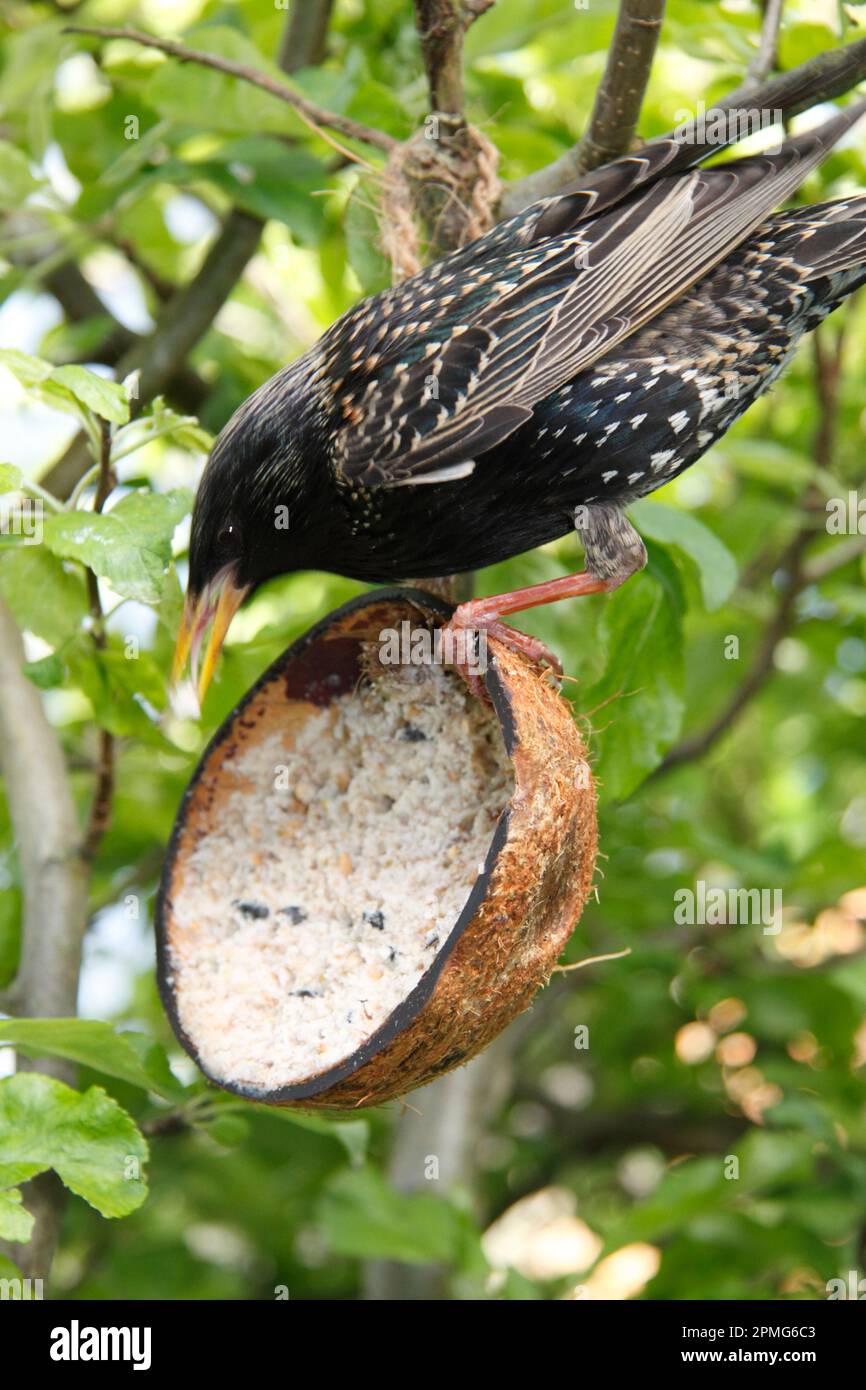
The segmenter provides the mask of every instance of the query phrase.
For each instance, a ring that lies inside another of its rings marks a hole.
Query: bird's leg
[[[608,503],[575,509],[575,526],[581,531],[587,567],[583,572],[544,582],[522,589],[466,602],[456,608],[447,626],[452,629],[474,630],[491,636],[538,664],[544,663],[559,677],[562,673],[561,662],[544,643],[501,622],[503,617],[567,598],[613,591],[646,564],[647,556],[643,541],[619,508]],[[469,682],[475,688],[478,682],[475,678]]]

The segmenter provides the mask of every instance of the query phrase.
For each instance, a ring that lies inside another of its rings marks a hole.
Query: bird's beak
[[[187,593],[175,649],[171,676],[172,690],[177,695],[189,660],[191,683],[200,709],[213,675],[217,659],[232,619],[249,591],[249,586],[236,585],[232,566],[228,566],[217,575],[200,594]],[[202,648],[207,630],[210,629],[204,652],[204,661],[201,665]]]

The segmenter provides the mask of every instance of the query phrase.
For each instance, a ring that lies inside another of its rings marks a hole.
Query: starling
[[[613,590],[647,562],[645,548],[624,510],[692,465],[777,377],[800,339],[866,279],[866,195],[775,213],[866,109],[863,99],[817,128],[784,142],[774,151],[701,168],[704,157],[740,137],[736,120],[710,143],[691,132],[656,140],[586,176],[574,188],[532,204],[468,245],[346,312],[309,351],[258,389],[236,412],[215,443],[198,490],[192,524],[188,594],[175,660],[175,678],[192,652],[192,671],[202,697],[231,617],[247,594],[273,575],[318,568],[373,583],[457,573],[495,563],[579,529],[586,571],[508,594],[471,601],[456,608],[452,626],[492,631],[535,659],[555,660],[540,643],[499,622],[502,617],[561,598]],[[211,628],[202,670],[198,676],[202,643]]]

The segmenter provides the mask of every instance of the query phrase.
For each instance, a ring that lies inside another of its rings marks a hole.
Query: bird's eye
[[[235,522],[227,522],[220,529],[217,535],[217,544],[220,549],[225,550],[233,549],[237,542],[238,534],[238,528]]]

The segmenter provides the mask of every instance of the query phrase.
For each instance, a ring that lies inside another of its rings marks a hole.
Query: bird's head
[[[172,685],[176,692],[189,665],[192,684],[200,707],[232,618],[246,597],[261,583],[277,574],[304,567],[299,540],[309,528],[310,456],[309,412],[298,398],[297,374],[290,368],[273,378],[251,396],[232,417],[217,438],[199,484],[192,516],[187,593],[174,655]]]

